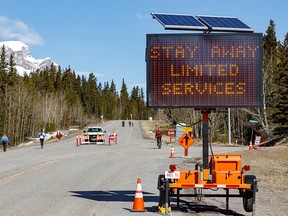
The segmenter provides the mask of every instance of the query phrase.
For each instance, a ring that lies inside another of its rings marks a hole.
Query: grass
[[[288,184],[287,180],[288,172],[288,147],[285,146],[276,147],[262,148],[255,150],[251,151],[239,152],[242,156],[242,165],[247,164],[251,165],[251,169],[249,172],[254,175],[260,180],[259,187],[267,189],[271,189],[276,191],[280,190],[288,192]]]

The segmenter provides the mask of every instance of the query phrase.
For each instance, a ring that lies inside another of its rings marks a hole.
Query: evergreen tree
[[[140,119],[139,110],[139,100],[140,102],[139,93],[139,87],[137,86],[138,87],[133,87],[131,93],[130,97],[131,113],[133,117],[133,119]]]
[[[271,133],[272,129],[271,131],[270,119],[271,115],[269,107],[272,107],[274,102],[274,93],[275,91],[273,82],[276,69],[277,69],[277,56],[276,54],[277,50],[277,46],[276,31],[275,24],[273,20],[270,20],[270,24],[266,31],[266,35],[264,35],[263,40],[264,51],[263,74],[263,102],[264,106],[263,110],[255,110],[253,117],[254,116],[258,118],[256,119],[259,119],[262,126],[264,130],[266,135],[270,137],[272,135]]]
[[[5,113],[5,96],[8,79],[7,71],[6,54],[5,46],[3,44],[0,57],[0,100],[2,103],[0,107],[0,133],[3,133],[4,131]]]
[[[8,71],[8,84],[10,85],[14,85],[15,82],[17,82],[19,75],[18,76],[17,71],[15,67],[16,64],[14,60],[14,56],[12,53],[9,58]]]
[[[4,94],[5,92],[5,86],[8,82],[8,75],[7,73],[8,69],[8,65],[6,61],[6,52],[4,44],[2,47],[0,58],[0,95],[1,93]]]
[[[112,106],[112,112],[111,114],[113,118],[111,119],[118,119],[120,118],[118,110],[119,110],[118,98],[117,89],[116,91],[116,86],[113,80],[111,81],[109,97],[110,97],[110,105],[108,106]]]
[[[264,84],[264,88],[265,102],[266,102],[268,107],[272,104],[274,100],[273,95],[274,90],[273,87],[274,87],[273,82],[274,76],[277,66],[276,61],[277,63],[277,44],[276,33],[275,24],[273,20],[270,20],[270,24],[266,31],[266,36],[265,34],[263,38],[264,54],[264,81],[263,79]]]
[[[125,83],[124,78],[122,81],[122,85],[120,93],[120,101],[121,115],[121,119],[130,119],[131,110],[130,107],[129,100],[129,96],[127,91],[127,87]]]
[[[139,119],[143,120],[147,120],[148,118],[148,111],[149,111],[146,106],[145,97],[143,87],[142,89],[141,87],[140,92],[139,99],[140,97],[139,104],[139,115],[140,115]],[[151,115],[150,113],[149,115]]]
[[[283,44],[279,43],[278,48],[278,59],[279,57],[277,68],[277,72],[274,77],[274,82],[275,86],[274,97],[275,101],[273,105],[274,109],[273,110],[272,118],[273,116],[273,121],[276,125],[275,129],[274,127],[274,132],[278,134],[288,133],[288,33],[287,33],[284,40]]]
[[[85,92],[87,101],[87,106],[88,116],[91,116],[98,117],[101,115],[101,111],[99,107],[100,102],[101,103],[100,99],[100,95],[97,86],[97,79],[93,73],[90,73],[88,78],[87,85],[87,92]]]
[[[54,85],[55,91],[60,91],[62,87],[62,73],[61,68],[59,65],[57,72],[56,71],[56,76],[54,81]]]

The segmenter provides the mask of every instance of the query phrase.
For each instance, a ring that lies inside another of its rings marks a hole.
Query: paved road
[[[67,138],[57,142],[45,144],[42,150],[39,145],[33,145],[0,153],[0,216],[74,216],[136,215],[157,215],[158,194],[157,183],[158,175],[166,170],[171,163],[182,165],[187,158],[180,157],[183,153],[183,149],[180,145],[175,147],[175,158],[169,158],[171,151],[171,147],[165,144],[161,150],[156,148],[156,141],[142,138],[139,122],[135,122],[133,127],[121,127],[121,121],[111,121],[102,125],[107,132],[118,132],[118,144],[75,146],[75,137]],[[135,193],[137,178],[141,179],[146,211],[146,213],[132,213],[128,210],[132,209]],[[193,157],[200,157],[202,153],[202,147],[190,147],[189,154]],[[215,148],[215,152],[224,152],[237,150],[239,148]],[[179,211],[174,211],[169,215],[187,215],[187,213]],[[221,212],[212,210],[209,215]]]

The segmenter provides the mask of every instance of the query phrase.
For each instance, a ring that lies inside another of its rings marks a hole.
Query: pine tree
[[[8,71],[8,85],[10,85],[10,86],[15,84],[15,82],[17,82],[19,75],[18,76],[17,71],[15,67],[16,64],[14,59],[14,55],[12,53],[9,58]]]
[[[273,106],[273,111],[272,116],[273,121],[276,125],[274,129],[275,134],[279,134],[288,133],[288,33],[287,33],[284,40],[283,44],[279,43],[278,48],[278,59],[279,57],[277,68],[277,72],[274,77],[274,82],[275,86],[274,97],[275,100]]]
[[[5,96],[8,79],[7,71],[6,54],[5,47],[3,44],[0,57],[0,100],[2,103],[0,107],[0,133],[3,133],[4,129],[5,115],[5,99],[4,101]]]
[[[139,93],[139,87],[137,86],[138,87],[133,87],[131,93],[130,98],[131,112],[134,120],[135,119],[140,119],[139,108],[139,100],[140,102]]]
[[[61,91],[62,85],[62,80],[61,82],[62,78],[62,74],[61,67],[59,66],[57,71],[56,74],[54,82],[54,85],[55,91]]]
[[[90,73],[88,79],[87,84],[87,88],[85,93],[87,96],[86,95],[87,102],[87,106],[86,108],[88,112],[87,114],[90,116],[98,117],[101,115],[101,111],[99,107],[100,102],[101,104],[100,97],[100,96],[97,85],[97,79],[93,73]]]
[[[275,73],[277,66],[276,64],[277,60],[276,51],[277,53],[277,48],[276,29],[275,24],[273,20],[270,20],[270,24],[266,31],[266,36],[265,34],[263,38],[264,54],[264,61],[263,65],[264,69],[263,76],[263,100],[264,106],[263,110],[258,110],[256,111],[254,116],[258,116],[258,120],[259,118],[261,123],[265,131],[268,136],[271,136],[270,113],[269,109],[266,109],[273,106],[274,100],[274,93],[275,89],[274,88],[273,81]],[[259,116],[260,111],[261,112],[261,116]]]
[[[2,47],[0,58],[0,95],[1,93],[4,94],[5,92],[5,85],[6,85],[8,81],[8,77],[7,73],[8,69],[8,65],[6,61],[6,52],[4,44]]]
[[[129,95],[127,91],[127,87],[125,83],[124,78],[122,81],[122,85],[120,93],[120,101],[121,115],[121,119],[130,119],[130,113],[131,115],[130,111],[131,112],[129,101]]]
[[[139,108],[139,119],[143,120],[147,120],[148,118],[149,113],[148,115],[149,108],[148,110],[145,102],[145,97],[143,88],[140,89],[140,93],[139,98],[140,98],[139,102],[139,106],[138,104]]]

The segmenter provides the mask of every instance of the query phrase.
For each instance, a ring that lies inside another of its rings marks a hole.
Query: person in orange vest
[[[162,132],[161,132],[159,127],[158,127],[155,133],[155,137],[157,140],[157,145],[160,150],[162,143]]]

